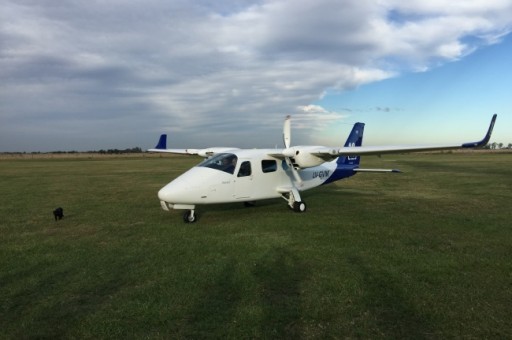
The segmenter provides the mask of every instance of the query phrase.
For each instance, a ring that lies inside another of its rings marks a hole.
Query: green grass
[[[401,168],[403,174],[364,174],[303,193],[309,211],[301,215],[290,211],[282,199],[259,202],[253,209],[234,204],[199,207],[200,222],[190,225],[183,224],[180,212],[163,212],[156,196],[158,189],[199,160],[185,157],[145,158],[0,160],[0,337],[5,338],[322,338],[512,338],[512,154],[462,153],[385,156],[363,158],[363,167]],[[66,217],[58,222],[53,221],[52,209],[62,205]]]

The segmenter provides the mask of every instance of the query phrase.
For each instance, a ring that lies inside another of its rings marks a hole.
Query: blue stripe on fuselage
[[[350,177],[358,173],[353,170],[359,167],[359,165],[349,165],[337,163],[337,167],[330,177],[325,181],[322,185],[328,184],[342,179]]]

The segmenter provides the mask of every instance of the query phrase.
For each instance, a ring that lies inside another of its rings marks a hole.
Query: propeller
[[[283,131],[283,136],[285,148],[287,149],[290,147],[291,139],[291,116],[289,115],[287,115],[284,122]]]
[[[285,158],[286,163],[291,170],[296,182],[300,185],[302,181],[298,172],[293,165],[291,158],[295,155],[294,150],[290,148],[291,140],[291,116],[287,115],[284,122],[283,129],[283,138],[285,149],[282,154],[286,157]]]

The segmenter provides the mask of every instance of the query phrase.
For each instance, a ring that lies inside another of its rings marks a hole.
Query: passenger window
[[[241,163],[239,171],[237,177],[243,177],[250,176],[252,172],[251,171],[251,165],[249,161],[243,161],[245,162]]]
[[[275,172],[277,169],[277,162],[274,160],[262,160],[261,166],[262,164],[262,169],[263,173]]]

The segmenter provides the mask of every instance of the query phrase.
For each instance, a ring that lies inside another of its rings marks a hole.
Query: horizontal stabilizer
[[[357,168],[353,170],[356,172],[372,172],[389,173],[387,172],[396,173],[402,173],[402,171],[397,169],[365,169]]]

